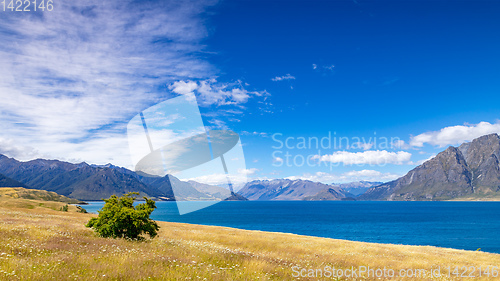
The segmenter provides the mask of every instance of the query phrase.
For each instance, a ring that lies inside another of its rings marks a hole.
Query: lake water
[[[471,250],[481,249],[482,251],[500,253],[500,202],[391,202],[349,201],[225,201],[189,214],[178,216],[176,202],[156,202],[158,208],[152,214],[153,220],[231,227],[250,230],[256,230],[291,233],[305,235],[368,242],[415,245],[426,245]],[[93,202],[83,207],[90,212],[95,212],[103,206],[103,202]]]

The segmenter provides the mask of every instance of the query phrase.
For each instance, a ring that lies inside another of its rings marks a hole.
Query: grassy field
[[[383,268],[396,270],[394,279],[410,279],[397,277],[400,269],[435,269],[440,265],[443,276],[447,273],[446,267],[482,267],[500,265],[500,255],[487,253],[428,247],[376,244],[310,237],[288,234],[241,230],[229,228],[160,222],[161,229],[157,238],[144,242],[100,238],[83,225],[94,215],[77,213],[75,206],[70,206],[69,212],[57,211],[64,203],[33,200],[0,198],[0,280],[296,280],[298,269],[323,269],[327,266],[344,269],[363,266],[373,269]],[[428,275],[413,279],[451,280],[446,276],[432,278]],[[316,278],[299,278],[303,280],[337,280],[331,277]],[[363,279],[374,279],[365,274]],[[481,279],[486,280],[491,279],[483,275]]]

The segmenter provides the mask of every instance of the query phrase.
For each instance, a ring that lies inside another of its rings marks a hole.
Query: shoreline
[[[230,223],[219,223],[211,221],[203,222],[203,220],[194,221],[184,220],[180,218],[183,216],[177,216],[172,220],[165,216],[160,216],[160,218],[155,218],[155,221],[169,223],[181,223],[202,226],[211,226],[216,227],[231,228],[239,230],[257,231],[281,234],[286,234],[299,235],[309,237],[323,238],[330,239],[354,242],[369,243],[392,245],[409,246],[425,246],[459,250],[468,251],[474,251],[484,245],[478,244],[478,248],[470,246],[475,246],[473,242],[468,245],[462,244],[453,245],[447,244],[440,244],[438,238],[434,241],[429,240],[425,241],[417,241],[413,239],[406,239],[406,241],[396,238],[390,240],[390,236],[386,239],[372,239],[369,237],[358,237],[360,236],[349,237],[336,235],[328,236],[328,234],[319,232],[317,233],[305,233],[300,231],[294,232],[289,228],[285,229],[289,231],[281,231],[278,229],[269,229],[264,226],[260,228],[247,225],[243,225],[235,226]],[[483,252],[495,254],[500,254],[495,248],[492,249],[488,247]],[[442,202],[440,201],[388,201],[391,202]],[[403,205],[406,203],[396,203],[395,204]],[[359,201],[362,202],[375,202],[373,201]],[[413,203],[417,206],[422,203]],[[450,202],[448,206],[455,204]],[[97,214],[94,210],[91,214]],[[289,201],[277,201],[280,202],[291,202]],[[337,203],[342,201],[333,201]],[[376,201],[379,202],[387,202],[385,201]],[[255,201],[255,203],[259,202],[263,201]]]
[[[310,231],[303,227],[296,227],[293,222],[279,217],[272,217],[260,223],[253,220],[234,222],[232,216],[227,219],[218,216],[222,209],[238,208],[238,203],[231,203],[218,209],[206,213],[195,214],[191,217],[185,217],[176,213],[175,206],[171,203],[159,204],[159,213],[153,212],[154,221],[172,223],[183,223],[204,226],[227,227],[242,230],[251,230],[275,233],[284,233],[314,237],[368,243],[376,243],[394,245],[438,247],[468,251],[475,251],[482,247],[484,252],[500,254],[498,244],[491,240],[491,234],[478,233],[473,237],[466,239],[459,239],[465,235],[454,235],[453,228],[446,233],[434,236],[428,235],[432,229],[421,231],[417,228],[415,232],[401,230],[403,231],[398,235],[391,235],[391,229],[399,231],[400,226],[385,219],[379,220],[375,219],[371,225],[376,229],[384,226],[381,232],[365,230],[361,229],[355,232],[349,230],[349,222],[345,220],[325,221],[325,223],[310,223],[312,227],[318,228],[314,231]],[[459,203],[439,203],[449,201],[359,201],[359,203],[334,203],[343,201],[323,201],[317,205],[323,208],[341,208],[347,204],[351,206],[362,205],[364,209],[372,210],[371,204],[378,209],[385,210],[394,206],[402,208],[407,205],[417,209],[423,206],[440,208],[441,206],[451,210],[461,202],[473,202],[464,204],[461,206],[491,206],[484,208],[488,209],[492,208],[496,210],[497,203],[491,203],[483,205],[474,201],[455,201]],[[259,203],[266,203],[260,206],[265,210],[273,208],[275,202],[279,206],[288,206],[280,203],[293,202],[296,208],[305,208],[309,205],[314,207],[319,201],[263,201],[249,201],[242,214],[246,218]],[[277,221],[284,225],[281,227],[274,227],[269,225],[270,221]],[[93,207],[93,209],[101,208],[97,201]],[[453,243],[447,242],[447,238],[459,241]],[[315,202],[313,203],[297,203],[298,202]],[[423,202],[421,203],[405,203],[407,202]],[[92,209],[93,215],[98,213]],[[342,228],[336,232],[334,228]],[[294,215],[300,216],[302,212]],[[279,210],[287,210],[280,207]],[[355,219],[360,217],[354,215]],[[480,239],[490,239],[485,241]]]
[[[430,245],[423,245],[403,244],[371,242],[343,239],[326,237],[300,234],[285,232],[274,231],[254,230],[245,229],[233,227],[213,225],[199,224],[178,222],[160,221],[155,221],[162,224],[173,224],[185,226],[198,227],[203,227],[223,229],[227,231],[238,231],[253,232],[261,234],[280,235],[287,235],[294,236],[299,238],[322,239],[333,240],[331,241],[350,243],[360,243],[367,244],[375,246],[377,245],[381,246],[410,247],[427,247],[431,248],[448,250],[470,252],[477,252],[491,254],[500,256],[500,253],[491,252],[474,250],[469,250],[438,246]]]

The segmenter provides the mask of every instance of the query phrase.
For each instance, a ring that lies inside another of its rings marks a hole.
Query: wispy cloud
[[[251,132],[246,131],[242,131],[238,134],[245,136],[253,136],[268,137],[268,133],[264,132],[255,132],[257,131]]]
[[[384,86],[386,86],[391,85],[395,83],[401,79],[398,77],[394,77],[389,79],[388,79],[381,84]]]
[[[278,76],[271,79],[272,81],[276,81],[291,80],[295,80],[296,78],[290,74],[287,74],[283,76]]]
[[[367,150],[371,149],[374,145],[374,143],[364,142],[357,142],[350,146],[349,145],[349,149],[360,149]]]
[[[362,152],[357,152],[337,151],[331,154],[323,155],[316,155],[311,158],[324,162],[337,163],[341,163],[345,165],[362,165],[366,164],[373,165],[398,164],[403,164],[411,159],[412,154],[404,151],[391,152],[384,150],[370,150]]]
[[[209,106],[238,105],[246,103],[251,97],[268,95],[267,91],[255,91],[247,90],[241,81],[237,81],[232,83],[221,83],[214,79],[208,79],[196,82],[188,80],[189,81],[177,81],[169,85],[169,89],[176,93],[181,94],[194,93],[197,97],[198,103],[202,106]]]
[[[286,177],[286,179],[295,180],[307,180],[315,182],[321,182],[326,184],[351,182],[360,181],[376,181],[385,182],[397,179],[403,175],[388,172],[384,173],[379,171],[365,169],[363,170],[354,170],[338,174],[334,173],[319,172],[313,173],[306,173],[302,175]],[[262,177],[247,178],[245,175],[250,175],[255,173],[258,169],[249,169],[248,171],[240,170],[239,169],[238,174],[231,175],[231,182],[239,188],[243,187],[248,182],[254,180],[272,180],[272,178]],[[227,183],[227,176],[224,174],[214,174],[205,176],[182,180],[192,180],[203,183],[222,186]]]
[[[464,142],[471,141],[474,139],[487,134],[496,133],[500,133],[500,121],[497,121],[497,123],[481,122],[477,124],[451,126],[443,128],[438,131],[432,131],[424,133],[411,137],[410,141],[410,145],[416,147],[422,147],[426,144],[436,145],[434,146],[444,147],[448,145],[456,145]]]
[[[181,180],[186,181],[194,181],[205,184],[213,185],[217,186],[226,187],[229,179],[236,191],[242,188],[249,180],[246,176],[255,173],[256,169],[239,169],[238,173],[230,174],[225,174],[221,173],[205,175],[192,178],[181,178]]]
[[[333,70],[335,67],[335,65],[326,65],[328,66],[324,66],[322,67],[328,70]]]
[[[320,65],[316,64],[312,64],[312,68],[315,72],[320,73],[323,75],[329,75],[333,73],[334,73],[335,67],[335,65],[334,64]]]
[[[373,170],[364,170],[354,170],[339,174],[321,172],[317,172],[312,174],[305,174],[298,176],[287,177],[287,179],[295,180],[297,179],[308,180],[316,182],[320,182],[328,184],[335,182],[352,182],[364,180],[367,181],[377,181],[384,182],[393,180],[398,178],[402,175],[391,173],[383,173],[379,171]]]
[[[258,91],[248,89],[249,84],[241,81],[229,82],[219,82],[214,78],[196,81],[188,80],[177,81],[172,83],[167,87],[176,94],[186,94],[193,93],[196,97],[198,104],[203,107],[202,114],[209,125],[209,129],[221,129],[225,130],[230,129],[228,123],[235,123],[240,122],[240,118],[243,113],[244,106],[251,98],[260,97],[266,98],[270,95],[266,90]]]
[[[273,160],[271,160],[275,163],[283,163],[284,161],[284,159],[280,157],[273,157]]]
[[[213,67],[203,59],[204,47],[201,43],[207,36],[203,15],[215,1],[162,1],[143,4],[139,2],[105,2],[92,1],[58,2],[53,12],[37,13],[5,13],[0,19],[0,39],[3,43],[0,47],[0,110],[2,143],[16,144],[0,148],[0,153],[23,159],[29,159],[39,155],[78,161],[84,160],[95,163],[110,161],[125,166],[130,163],[124,123],[141,110],[167,97],[164,91],[159,91],[160,86],[179,80],[194,79],[206,79],[214,74]],[[244,94],[240,94],[239,98],[244,99]]]
[[[249,169],[240,169],[239,168],[238,173],[243,174],[250,175],[254,174],[258,171],[260,170],[256,168],[251,168]]]

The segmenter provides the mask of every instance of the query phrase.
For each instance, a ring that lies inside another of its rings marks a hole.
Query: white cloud
[[[500,122],[492,124],[488,122],[479,122],[481,123],[469,125],[461,125],[446,127],[438,131],[433,131],[420,134],[416,136],[411,136],[410,145],[416,147],[423,147],[426,143],[437,146],[442,147],[449,145],[455,145],[472,140],[481,136],[493,133],[500,133]]]
[[[351,182],[360,181],[376,181],[385,182],[394,180],[402,176],[402,175],[391,173],[385,173],[374,170],[368,170],[363,170],[358,171],[354,170],[338,174],[321,172],[317,172],[313,174],[307,173],[300,176],[294,176],[286,177],[286,179],[295,180],[299,179],[303,180],[307,180],[315,182],[321,182],[326,184]],[[181,179],[185,181],[191,180],[206,184],[223,186],[227,184],[227,179],[226,174],[213,174],[187,179]],[[237,190],[243,187],[248,182],[252,180],[273,180],[266,177],[259,177],[250,179],[246,177],[247,173],[241,169],[238,174],[230,175],[231,181]]]
[[[366,170],[354,171],[346,172],[344,175],[352,177],[371,177],[378,176],[382,175],[382,173],[378,171],[374,170],[368,170],[364,169]]]
[[[179,94],[183,94],[183,95],[191,93],[198,88],[198,84],[196,82],[190,81],[184,82],[186,81],[177,81],[168,87],[172,90],[172,91]]]
[[[342,163],[345,165],[354,165],[365,164],[377,165],[392,164],[402,164],[410,160],[412,154],[404,151],[393,152],[389,152],[385,150],[378,150],[374,151],[355,152],[339,151],[332,153],[334,154],[326,155],[316,155],[311,158],[316,159],[320,161],[326,162],[337,163]]]
[[[251,136],[255,136],[268,137],[268,134],[264,132],[256,132],[258,131],[250,132],[246,131],[242,131],[241,130],[240,135]]]
[[[252,91],[245,89],[243,84],[239,81],[232,83],[221,83],[214,79],[208,79],[197,82],[191,81],[177,81],[169,85],[169,89],[176,93],[181,94],[195,93],[198,98],[198,103],[202,106],[209,106],[214,105],[218,106],[225,105],[237,105],[245,103],[253,96],[262,96],[269,94],[265,91]]]
[[[407,149],[411,148],[411,145],[407,144],[404,140],[396,140],[391,144],[391,148],[396,150]]]
[[[312,68],[315,72],[320,73],[324,74],[322,75],[327,75],[332,74],[335,69],[335,65],[331,64],[326,65],[322,65],[312,64]]]
[[[271,79],[273,81],[291,80],[295,80],[296,78],[290,74],[287,74],[283,76],[278,76]]]
[[[131,164],[125,132],[126,122],[143,109],[167,98],[164,92],[157,90],[163,85],[179,81],[176,88],[179,93],[186,93],[195,89],[192,80],[205,79],[214,75],[213,67],[195,54],[204,52],[203,40],[208,36],[205,24],[206,9],[216,1],[166,1],[142,3],[87,0],[74,2],[60,2],[54,11],[29,16],[19,13],[8,13],[1,16],[0,51],[0,126],[3,147],[0,152],[26,160],[40,156],[101,164],[112,161],[116,165],[127,166]],[[226,102],[243,102],[254,93],[238,88],[229,89],[231,99],[225,98]],[[224,90],[205,87],[206,92],[215,92],[225,96]]]
[[[347,172],[341,174],[337,174],[321,172],[317,172],[313,174],[305,174],[301,176],[297,176],[287,177],[287,179],[295,180],[297,179],[308,180],[316,182],[320,182],[328,184],[335,182],[336,183],[351,182],[364,180],[367,181],[377,181],[384,182],[393,180],[399,178],[401,175],[390,173],[383,173],[379,171],[373,170],[362,170],[358,171],[355,170]]]
[[[279,157],[274,157],[273,160],[274,163],[279,162],[284,162],[283,158]]]
[[[16,140],[12,139],[8,139],[0,137],[0,154],[7,155],[15,158],[18,160],[28,160],[40,157],[42,156],[35,148],[27,146],[20,145]]]
[[[240,169],[237,174],[230,174],[228,175],[221,173],[206,175],[201,176],[192,178],[184,179],[180,179],[186,182],[190,180],[210,185],[214,185],[228,188],[227,187],[228,179],[229,178],[236,192],[243,187],[248,181],[247,174],[248,171],[245,169]]]
[[[349,147],[349,149],[359,149],[368,150],[372,148],[374,144],[375,143],[359,142],[355,142],[357,143],[353,143],[352,146]]]
[[[257,173],[255,172],[260,171],[256,168],[252,168],[248,169],[240,169],[239,168],[238,173],[247,175],[251,175]]]
[[[211,118],[213,119],[208,119],[207,122],[211,125],[206,126],[206,129],[209,130],[228,130],[230,129],[226,122],[216,118]]]

